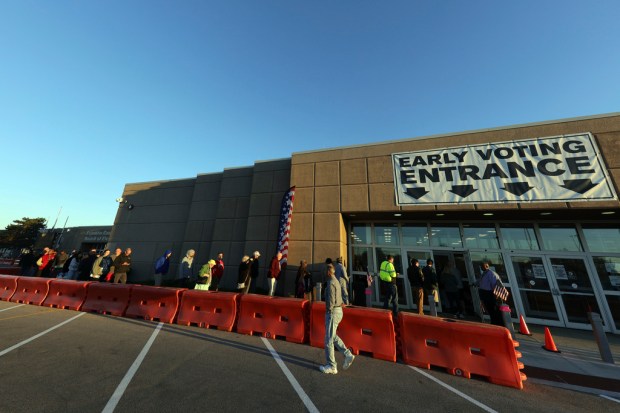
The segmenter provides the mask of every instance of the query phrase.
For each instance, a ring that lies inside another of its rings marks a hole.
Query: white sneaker
[[[337,369],[328,365],[321,365],[319,368],[322,373],[329,374],[337,374]]]
[[[343,365],[343,369],[346,370],[350,367],[353,362],[355,358],[355,357],[351,352],[349,356],[345,356],[345,359]]]

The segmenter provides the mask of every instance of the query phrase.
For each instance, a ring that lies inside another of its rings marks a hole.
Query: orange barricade
[[[52,279],[48,295],[42,305],[45,306],[63,309],[68,309],[78,311],[80,310],[85,300],[88,286],[92,282],[81,282],[69,280],[56,279]]]
[[[16,290],[17,286],[17,281],[20,277],[9,275],[0,275],[0,300],[7,301],[9,300]]]
[[[17,286],[14,294],[10,297],[9,301],[14,302],[27,304],[42,305],[48,293],[51,279],[34,277],[18,277],[17,282]]]
[[[212,327],[229,332],[232,331],[237,312],[237,303],[239,294],[235,293],[187,290],[182,293],[181,298],[181,302],[177,319],[177,324],[184,325],[190,325],[194,324],[198,326],[207,328]]]
[[[396,346],[394,324],[391,311],[387,310],[362,307],[343,307],[343,319],[338,327],[337,334],[351,350],[355,355],[360,352],[371,353],[374,358],[396,362]],[[324,348],[325,330],[325,303],[321,302],[312,303],[310,333],[310,346]]]
[[[519,345],[512,340],[510,333],[506,328],[484,324],[458,321],[401,312],[399,316],[400,334],[403,357],[406,364],[429,369],[431,365],[445,368],[452,374],[469,378],[472,374],[486,377],[491,383],[522,389],[526,377],[520,370],[524,365],[517,360],[520,355],[514,348]]]
[[[243,334],[259,334],[268,338],[276,338],[281,337],[291,342],[302,343],[306,342],[306,322],[305,317],[307,305],[309,304],[307,300],[291,298],[272,297],[250,294],[245,294],[240,297],[239,315],[237,325],[237,332]]]
[[[180,300],[180,293],[185,290],[181,289],[134,285],[131,294],[128,307],[125,313],[125,317],[142,318],[146,320],[159,321],[168,323],[172,323],[177,313]]]
[[[123,316],[128,305],[133,285],[94,282],[88,285],[86,299],[82,307],[81,311],[88,312],[95,312],[103,314],[108,314],[118,316]]]

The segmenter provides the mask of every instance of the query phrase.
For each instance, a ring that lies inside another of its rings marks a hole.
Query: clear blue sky
[[[116,200],[126,183],[191,177],[232,167],[252,165],[254,161],[288,157],[294,152],[620,111],[620,1],[435,1],[298,1],[294,0],[158,1],[107,0],[67,1],[0,0],[0,140],[3,183],[0,201],[0,228],[23,216],[49,218],[51,227],[61,207],[59,226],[68,218],[68,226],[112,225],[117,209]]]

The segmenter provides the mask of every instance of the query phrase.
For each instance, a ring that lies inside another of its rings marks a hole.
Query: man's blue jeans
[[[398,304],[398,294],[397,287],[396,283],[388,283],[384,304],[384,308],[387,309],[392,306],[393,315],[397,315],[399,309]]]
[[[337,336],[337,328],[343,317],[343,312],[341,307],[334,307],[331,312],[326,312],[325,319],[325,352],[327,365],[337,369],[337,366],[334,355],[334,346],[346,356],[350,355],[350,351],[342,340]]]

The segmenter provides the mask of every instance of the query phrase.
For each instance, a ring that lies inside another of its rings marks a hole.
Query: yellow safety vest
[[[392,282],[392,278],[396,276],[396,272],[394,267],[393,264],[388,261],[383,261],[380,267],[380,274],[379,272],[380,279],[386,282]]]

